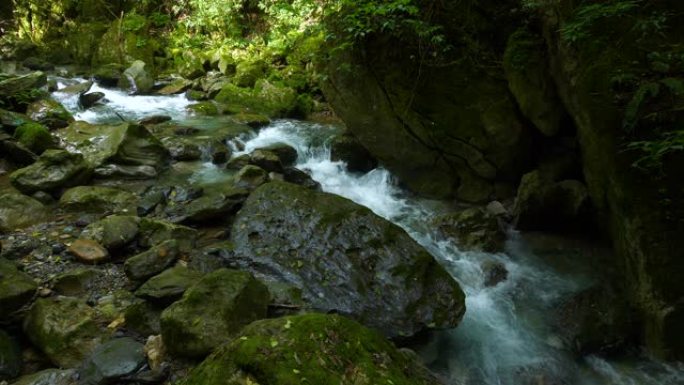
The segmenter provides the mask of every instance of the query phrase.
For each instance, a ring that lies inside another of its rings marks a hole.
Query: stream
[[[293,120],[279,120],[256,132],[244,132],[230,142],[236,156],[275,143],[285,143],[295,148],[299,155],[296,167],[310,173],[322,186],[323,190],[353,200],[403,228],[441,262],[458,281],[466,294],[467,313],[457,329],[438,333],[418,352],[432,369],[445,377],[450,385],[576,384],[581,385],[625,384],[668,385],[684,384],[684,364],[664,364],[637,352],[628,358],[609,360],[596,356],[588,356],[579,360],[567,350],[553,330],[550,315],[555,307],[570,295],[588,287],[598,279],[590,265],[583,267],[574,259],[577,255],[563,255],[550,259],[546,254],[538,255],[526,235],[510,230],[505,253],[494,254],[461,251],[456,243],[437,239],[429,220],[447,208],[447,203],[415,198],[400,188],[387,170],[379,168],[363,175],[346,172],[343,162],[331,162],[327,142],[342,129],[336,126]],[[191,103],[183,96],[130,96],[121,91],[106,89],[95,85],[91,90],[105,93],[108,104],[85,111],[79,111],[75,97],[56,92],[53,97],[63,103],[78,119],[94,123],[113,123],[121,120],[119,115],[131,120],[158,114],[172,116],[174,123],[195,127],[208,134],[219,125],[230,124],[228,117],[189,117],[184,108]],[[217,183],[227,180],[233,175],[207,160],[188,164],[182,176],[199,185]],[[508,279],[493,287],[485,287],[482,265],[486,260],[504,264],[508,272]],[[59,79],[60,87],[74,80]],[[164,175],[163,178],[179,178],[179,175]]]

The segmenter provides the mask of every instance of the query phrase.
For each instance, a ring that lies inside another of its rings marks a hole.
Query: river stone
[[[78,97],[79,105],[84,109],[88,109],[92,107],[105,97],[105,94],[101,92],[93,92],[89,93],[83,94]]]
[[[293,147],[287,144],[283,143],[277,143],[258,149],[260,150],[264,150],[275,154],[279,159],[283,167],[288,167],[292,166],[296,163],[298,156],[297,150]]]
[[[268,176],[268,172],[261,168],[257,166],[251,165],[246,165],[236,174],[235,179],[235,183],[237,187],[249,189],[254,189],[268,182],[269,178]]]
[[[167,137],[160,140],[170,153],[172,159],[179,161],[192,161],[201,159],[202,155],[202,151],[198,144],[187,138],[177,137]]]
[[[349,171],[356,172],[366,173],[374,169],[378,166],[378,162],[370,153],[354,136],[348,134],[336,136],[331,143],[331,160],[336,161],[341,161],[345,162]]]
[[[111,252],[120,249],[134,241],[138,234],[140,218],[133,216],[120,216],[114,215],[88,225],[80,236],[83,239],[91,239],[99,243],[104,247]]]
[[[437,385],[442,383],[425,368],[415,356],[400,351],[380,334],[340,315],[306,314],[281,318],[257,321],[244,328],[240,334],[217,350],[190,373],[180,385],[224,385],[229,378],[235,383],[282,384],[310,383],[315,384],[384,384],[407,385]]]
[[[4,330],[0,330],[0,381],[7,380],[17,377],[21,373],[22,362],[21,349],[14,339],[9,336]]]
[[[26,123],[30,123],[32,121],[27,115],[16,112],[0,109],[0,128],[2,128],[6,131],[11,134],[18,127]]]
[[[205,356],[222,343],[228,341],[230,337],[238,333],[241,328],[253,321],[266,317],[270,298],[268,290],[263,284],[255,279],[250,273],[224,269],[220,269],[205,276],[194,286],[185,292],[181,300],[177,301],[163,312],[160,323],[164,342],[169,352],[178,356],[200,358]]]
[[[226,166],[227,169],[236,170],[240,170],[244,167],[250,164],[250,156],[247,154],[243,154],[238,156],[237,156],[229,160]]]
[[[145,94],[151,92],[154,86],[154,79],[150,73],[146,69],[146,63],[140,60],[137,60],[132,63],[130,67],[125,70],[119,81],[119,87],[123,89],[128,89],[132,94],[136,95]]]
[[[78,268],[58,275],[54,278],[52,287],[54,291],[62,295],[69,296],[79,296],[88,293],[90,289],[98,279],[102,277],[103,271],[93,268]]]
[[[45,125],[50,128],[55,129],[67,127],[70,123],[74,121],[73,117],[63,105],[52,99],[47,98],[45,99],[41,99],[30,104],[27,108],[26,114],[31,119]]]
[[[264,127],[270,124],[271,122],[268,116],[259,114],[253,113],[240,112],[232,116],[238,123],[244,124],[252,128],[257,129]]]
[[[30,165],[37,161],[38,156],[21,143],[11,140],[0,138],[0,150],[2,155],[1,160],[3,158],[10,161],[14,165],[21,167],[25,167]]]
[[[24,331],[33,344],[37,347],[57,366],[65,368],[77,367],[82,361],[87,356],[97,347],[106,336],[96,323],[97,312],[78,299],[69,297],[54,297],[50,298],[39,298],[30,309],[24,321]]]
[[[231,236],[240,268],[251,271],[259,278],[289,283],[302,289],[305,301],[313,308],[347,314],[367,325],[380,330],[389,336],[412,336],[425,329],[451,328],[458,325],[465,311],[464,295],[458,284],[431,255],[399,227],[379,217],[366,208],[346,199],[330,194],[318,192],[285,182],[272,182],[260,187],[251,194],[238,214],[233,225]]]
[[[175,266],[151,278],[140,287],[134,294],[139,297],[161,305],[167,305],[179,299],[187,289],[196,284],[203,277],[200,272],[181,266]]]
[[[138,123],[145,126],[150,125],[154,125],[164,123],[172,120],[172,117],[167,115],[153,115],[145,117],[139,120]]]
[[[157,91],[157,94],[162,95],[173,95],[180,94],[188,90],[192,83],[184,79],[177,79],[172,82],[164,86],[164,87]]]
[[[508,278],[508,271],[503,263],[496,261],[487,261],[481,264],[481,268],[484,275],[484,283],[485,287],[493,287],[500,283],[504,281]]]
[[[80,262],[87,264],[100,264],[109,260],[109,252],[101,245],[93,240],[83,239],[78,239],[71,244],[68,249],[69,252],[77,257]]]
[[[73,154],[63,150],[47,150],[38,158],[37,162],[27,167],[18,170],[11,174],[10,179],[13,186],[18,190],[25,194],[29,195],[39,191],[46,191],[50,192],[57,191],[62,188],[73,186],[86,182],[92,174],[92,170],[88,165],[81,154]]]
[[[37,285],[30,276],[18,270],[14,263],[3,258],[0,258],[0,309],[3,309],[0,313],[0,321],[4,321],[11,318],[12,313],[20,309],[31,301],[37,289]]]
[[[269,172],[273,172],[282,173],[283,167],[279,156],[275,152],[261,149],[257,149],[250,154],[250,163],[265,170]]]
[[[124,270],[127,276],[130,280],[140,282],[160,273],[171,266],[180,256],[179,244],[176,240],[171,239],[153,247],[147,251],[127,259],[124,265]]]
[[[94,175],[99,178],[112,178],[135,179],[152,179],[158,176],[157,170],[151,166],[130,166],[114,164],[108,164],[95,168]]]
[[[123,69],[120,63],[112,63],[110,64],[103,65],[96,69],[94,73],[94,79],[98,81],[102,86],[107,87],[113,87],[117,86],[122,76]]]
[[[315,190],[321,190],[321,185],[317,182],[307,173],[303,171],[293,167],[287,167],[283,170],[283,174],[285,181],[296,184]]]
[[[123,377],[135,372],[143,366],[146,362],[146,357],[144,351],[144,345],[128,337],[113,339],[97,347],[89,357],[85,361],[79,371],[79,385],[102,385],[115,382]]]
[[[47,213],[45,207],[41,203],[34,199],[18,193],[8,192],[0,195],[0,232],[8,232],[17,229],[26,227],[43,221],[47,218]]]
[[[81,95],[87,93],[92,87],[94,83],[91,81],[85,81],[85,82],[73,84],[65,87],[58,90],[59,93],[63,93],[73,95]]]
[[[47,127],[39,123],[33,122],[21,125],[15,129],[14,137],[17,141],[36,154],[42,154],[45,150],[57,148],[56,142],[54,138],[50,133]]]
[[[76,371],[72,369],[65,370],[53,369],[48,369],[35,373],[23,376],[11,385],[76,385],[77,381],[74,379]]]
[[[162,306],[158,306],[143,300],[140,300],[130,306],[125,311],[124,316],[126,328],[142,336],[158,335],[161,331],[160,326],[160,321],[161,313],[165,308]]]
[[[94,125],[86,122],[78,121],[61,130],[55,132],[67,146],[78,149],[93,168],[113,164],[120,166],[148,166],[158,170],[165,166],[169,156],[168,152],[159,140],[155,137],[142,125],[130,123],[124,123],[116,125]],[[93,141],[92,138],[99,138]]]
[[[151,247],[171,239],[177,241],[180,251],[187,252],[193,250],[198,234],[197,230],[184,226],[175,224],[165,221],[148,218],[141,218],[139,240],[140,245],[144,247]]]
[[[107,213],[113,213],[132,214],[136,213],[138,197],[127,191],[109,187],[91,186],[80,186],[69,189],[65,192],[60,199],[60,205],[66,209],[72,211],[94,213],[102,214]]]
[[[237,210],[248,197],[249,191],[245,189],[230,186],[227,188],[221,188],[211,192],[211,190],[201,197],[190,202],[186,205],[178,206],[173,206],[173,210],[167,212],[176,222],[183,222],[200,223],[213,220],[226,219]]]
[[[7,78],[9,79],[0,80],[0,101],[5,102],[9,102],[10,104],[16,100],[17,95],[25,94],[35,89],[39,89],[47,84],[47,76],[42,72],[35,72],[23,76],[13,77]]]
[[[500,225],[496,216],[490,214],[486,209],[479,207],[471,207],[458,212],[442,215],[434,219],[434,224],[437,228],[437,232],[442,238],[451,239],[463,250],[476,250],[490,252],[499,252],[503,251],[506,238],[505,234]]]

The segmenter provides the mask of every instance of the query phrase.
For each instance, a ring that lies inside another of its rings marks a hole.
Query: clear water
[[[419,352],[433,369],[444,375],[450,385],[510,385],[533,384],[628,385],[645,384],[684,385],[684,365],[660,363],[647,357],[630,358],[620,361],[609,361],[593,355],[579,361],[563,350],[562,344],[549,327],[549,311],[563,298],[587,286],[593,278],[587,271],[559,270],[534,254],[519,235],[511,231],[505,253],[495,254],[462,251],[455,243],[437,240],[429,225],[430,219],[444,209],[445,203],[415,199],[401,190],[387,170],[380,168],[363,175],[346,172],[343,162],[330,161],[329,139],[340,131],[337,127],[306,122],[283,120],[274,123],[256,133],[245,134],[229,143],[235,150],[234,157],[274,143],[285,143],[298,150],[297,167],[308,172],[320,183],[325,191],[345,197],[369,208],[379,215],[399,225],[436,257],[460,283],[466,294],[467,313],[458,329],[443,332]],[[129,96],[119,91],[108,90],[95,86],[92,91],[104,91],[109,102],[105,108],[79,112],[73,100],[58,93],[54,96],[77,114],[77,118],[94,123],[104,123],[114,119],[113,109],[128,118],[138,118],[153,114],[171,115],[175,120],[206,126],[223,125],[218,118],[196,118],[194,122],[184,113],[188,102],[181,96]],[[176,163],[168,177],[200,184],[223,183],[232,177],[228,171],[206,162]],[[485,287],[481,265],[485,261],[497,261],[504,264],[509,272],[508,280],[494,287]]]

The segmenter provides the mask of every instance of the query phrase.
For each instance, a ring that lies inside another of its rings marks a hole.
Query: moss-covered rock
[[[68,126],[74,119],[70,112],[60,103],[50,98],[43,98],[28,105],[26,112],[27,116],[33,120],[53,129],[62,128]]]
[[[55,365],[65,368],[72,368],[77,366],[104,340],[109,336],[100,329],[96,322],[97,315],[94,309],[77,299],[69,297],[46,298],[37,299],[28,313],[24,323],[24,331],[34,345],[40,349],[50,360]]]
[[[97,347],[85,361],[79,371],[79,382],[83,384],[99,384],[112,383],[120,380],[124,377],[134,373],[146,364],[146,357],[144,351],[144,345],[129,337],[123,337],[110,340]]]
[[[57,147],[56,146],[56,142],[46,127],[39,123],[25,123],[18,127],[17,128],[14,133],[14,137],[23,145],[38,155],[42,154],[45,150]]]
[[[88,225],[79,238],[87,239],[91,239],[96,241],[111,252],[120,249],[134,241],[138,234],[140,218],[133,216],[119,216],[113,215]]]
[[[248,164],[241,168],[238,172],[235,177],[235,183],[238,187],[247,189],[251,190],[256,188],[268,182],[269,178],[267,171],[259,167],[254,165]]]
[[[445,238],[451,239],[461,248],[465,250],[477,250],[489,252],[503,252],[506,237],[496,217],[483,208],[477,207],[472,207],[455,213],[443,215],[435,218],[434,222],[440,235]]]
[[[255,322],[248,326],[237,336],[219,349],[191,372],[181,385],[235,385],[247,383],[281,385],[292,385],[305,383],[318,384],[355,384],[436,385],[440,383],[416,358],[400,351],[381,335],[353,321],[337,315],[309,314]]]
[[[30,118],[24,114],[16,112],[0,109],[0,127],[10,134],[14,132],[16,128],[24,124],[33,122]]]
[[[81,154],[75,154],[60,150],[47,150],[39,157],[38,161],[30,166],[20,169],[11,174],[10,178],[12,185],[20,191],[26,194],[32,194],[39,191],[46,191],[51,192],[56,191],[62,188],[73,186],[86,182],[92,174],[92,169],[87,163]]]
[[[244,60],[236,64],[236,72],[232,79],[233,83],[239,87],[248,87],[246,88],[254,87],[257,81],[264,78],[268,66],[262,60]]]
[[[0,307],[4,310],[0,314],[0,320],[4,321],[10,318],[13,313],[29,303],[32,299],[37,289],[37,285],[30,276],[18,270],[15,263],[0,257],[0,275],[2,278],[0,281]]]
[[[457,326],[465,310],[464,295],[459,286],[429,253],[408,236],[401,228],[379,217],[366,208],[338,196],[318,192],[286,182],[272,182],[260,187],[252,193],[236,217],[231,235],[235,248],[235,260],[239,267],[253,271],[256,276],[292,284],[302,290],[304,300],[313,308],[334,311],[349,315],[367,325],[379,329],[389,336],[411,336],[427,328],[445,328]]]
[[[109,63],[98,67],[94,72],[93,77],[102,85],[106,87],[113,87],[117,86],[121,78],[124,69],[122,65],[118,63]]]
[[[172,223],[166,221],[149,218],[141,218],[139,238],[139,243],[145,247],[151,247],[160,244],[165,241],[170,240],[176,240],[180,249],[185,252],[193,250],[198,234],[197,230],[184,226]]]
[[[217,187],[209,190],[201,197],[195,199],[184,205],[175,206],[167,209],[166,211],[175,221],[187,223],[201,223],[216,220],[226,220],[239,209],[250,193],[247,189],[230,186],[223,188]]]
[[[142,282],[151,277],[160,273],[174,264],[181,254],[177,240],[170,239],[162,243],[153,247],[147,251],[127,259],[124,265],[124,270],[129,279],[133,281]]]
[[[10,380],[16,377],[20,374],[22,367],[22,361],[21,350],[18,343],[3,330],[0,330],[0,381]]]
[[[349,171],[366,173],[377,167],[378,162],[356,138],[348,134],[346,135],[341,135],[334,138],[331,144],[331,160],[336,161],[344,161],[346,164]]]
[[[140,60],[135,60],[123,73],[118,84],[120,88],[127,89],[133,94],[139,95],[148,93],[154,88],[154,79],[153,77],[146,68],[146,63]]]
[[[61,295],[68,296],[79,296],[89,294],[89,290],[91,289],[98,279],[102,277],[103,272],[101,270],[94,268],[79,268],[57,275],[52,282],[53,290]]]
[[[207,116],[214,116],[219,114],[218,108],[213,102],[209,101],[204,101],[206,102],[202,102],[190,105],[187,108],[188,111],[196,115]]]
[[[138,198],[130,192],[115,188],[95,186],[80,186],[69,189],[65,192],[60,199],[60,205],[66,210],[102,214],[110,213],[129,214],[135,213],[137,209],[137,202]]]
[[[136,290],[135,295],[156,304],[167,305],[179,299],[184,294],[186,290],[195,285],[202,277],[202,273],[182,266],[175,266],[151,278],[143,284],[140,288]]]
[[[27,105],[38,98],[44,96],[39,90],[47,84],[47,76],[42,72],[35,72],[30,74],[0,80],[0,104],[4,106],[16,107],[25,110]]]
[[[184,357],[202,357],[239,332],[242,327],[256,320],[266,317],[268,304],[270,299],[268,289],[249,273],[224,269],[220,269],[205,276],[194,286],[185,292],[182,299],[169,307],[162,313],[161,322],[162,335],[165,345],[172,354]]]
[[[47,212],[44,206],[37,200],[21,194],[10,192],[0,194],[0,232],[7,232],[35,224],[45,220],[47,216]]]
[[[215,98],[217,102],[226,104],[229,106],[238,106],[243,107],[246,111],[259,113],[272,117],[284,117],[291,116],[297,112],[297,94],[294,89],[269,82],[265,80],[259,80],[253,89],[246,88],[242,88],[232,84],[225,84]]]

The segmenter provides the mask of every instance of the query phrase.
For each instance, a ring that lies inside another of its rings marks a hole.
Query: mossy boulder
[[[235,183],[238,187],[247,189],[251,190],[256,188],[268,182],[269,180],[268,172],[260,167],[254,165],[248,164],[239,170],[235,177]]]
[[[283,143],[276,143],[259,149],[270,152],[276,155],[280,161],[283,167],[288,167],[293,165],[296,163],[298,156],[297,150],[293,147],[287,144]]]
[[[161,329],[164,342],[169,352],[178,356],[199,358],[203,357],[238,333],[242,327],[256,320],[266,317],[270,296],[267,288],[247,272],[219,269],[205,276],[194,286],[185,292],[182,298],[164,311],[161,318]]]
[[[88,225],[79,238],[87,239],[91,239],[96,241],[111,252],[122,248],[134,241],[138,234],[139,228],[140,218],[133,216],[123,216],[113,215]]]
[[[205,116],[214,116],[219,114],[218,108],[213,102],[209,101],[204,101],[206,102],[202,102],[190,105],[187,108],[188,111],[196,115]]]
[[[241,333],[219,349],[189,374],[181,385],[235,385],[247,383],[281,385],[292,385],[305,383],[318,384],[354,384],[437,385],[441,383],[415,357],[400,351],[380,334],[344,317],[336,315],[307,314],[268,320],[257,321],[246,327]]]
[[[53,129],[63,128],[69,125],[74,119],[70,112],[60,103],[50,98],[43,98],[28,105],[26,113],[29,118]]]
[[[40,222],[46,219],[47,215],[47,211],[43,205],[38,201],[34,199],[24,195],[12,192],[0,194],[0,232],[8,232],[17,229],[26,227]]]
[[[154,86],[154,79],[153,77],[146,68],[146,63],[140,60],[135,60],[123,73],[119,81],[119,87],[128,90],[133,94],[137,95],[150,93]]]
[[[152,247],[168,240],[176,240],[181,251],[187,252],[193,250],[197,239],[199,236],[197,230],[184,226],[157,219],[147,218],[141,218],[140,225],[139,242],[142,247]]]
[[[151,29],[151,24],[146,16],[135,12],[125,13],[123,18],[119,18],[111,23],[107,31],[103,34],[93,55],[92,64],[95,67],[112,63],[127,65],[139,61],[146,63],[152,67],[155,63],[155,52],[159,50],[164,42]]]
[[[54,297],[52,298],[40,298],[33,305],[29,311],[24,322],[24,331],[34,345],[40,349],[50,360],[54,365],[65,368],[75,368],[104,340],[109,336],[101,330],[96,321],[97,317],[97,312],[79,299],[68,297]]]
[[[138,198],[133,194],[127,191],[115,188],[95,186],[80,186],[69,189],[65,192],[60,199],[59,203],[65,210],[101,214],[112,213],[127,214],[131,214],[136,212]]]
[[[52,286],[53,290],[61,295],[68,296],[79,296],[89,294],[89,290],[93,287],[97,280],[102,278],[103,271],[95,268],[76,268],[76,269],[57,275],[53,280]]]
[[[56,146],[56,141],[50,133],[47,127],[39,123],[25,123],[15,129],[14,136],[20,143],[38,155],[42,154],[45,150],[57,147]]]
[[[108,63],[110,64],[105,64],[99,67],[95,70],[93,75],[94,79],[98,81],[102,86],[109,87],[113,87],[117,86],[121,78],[124,69],[122,65],[118,63]]]
[[[233,83],[239,87],[254,87],[257,81],[264,78],[268,66],[263,61],[257,60],[245,60],[236,64],[236,71],[232,79]]]
[[[472,207],[454,213],[442,215],[434,219],[434,223],[440,236],[453,241],[464,250],[476,250],[495,253],[503,251],[506,238],[505,234],[496,216],[488,213],[486,209],[479,207]]]
[[[0,381],[10,380],[16,377],[21,373],[22,365],[22,359],[20,345],[9,335],[5,331],[0,329]]]
[[[127,259],[124,265],[124,270],[128,278],[133,281],[141,282],[160,273],[174,264],[181,254],[177,240],[169,239],[162,243],[153,247],[149,250]]]
[[[248,189],[230,186],[219,188],[215,187],[206,191],[203,196],[193,200],[186,204],[172,207],[166,211],[176,222],[200,223],[215,220],[226,220],[239,209],[249,194]]]
[[[13,313],[29,303],[32,299],[37,289],[37,285],[30,276],[18,270],[14,263],[3,258],[0,258],[0,294],[0,307],[3,311],[0,314],[0,320],[5,321],[11,317]]]
[[[459,286],[435,259],[397,226],[379,217],[366,208],[340,197],[284,182],[271,182],[256,189],[247,200],[235,219],[231,235],[235,247],[236,263],[242,268],[253,272],[259,278],[292,284],[302,290],[304,300],[313,308],[346,314],[393,337],[414,335],[427,328],[439,329],[457,326],[465,311],[464,295]]]
[[[13,133],[16,128],[24,124],[33,122],[30,118],[24,114],[3,109],[0,109],[0,127],[10,134]]]
[[[331,146],[331,160],[336,161],[344,161],[349,171],[365,173],[368,172],[377,167],[378,163],[377,161],[363,145],[352,135],[347,134],[345,135],[336,136],[332,141]]]
[[[177,266],[168,269],[146,281],[141,287],[136,290],[135,295],[156,304],[167,305],[179,299],[188,289],[196,284],[202,277],[202,273],[182,266]]]
[[[11,183],[18,190],[26,194],[32,194],[39,191],[54,192],[66,187],[77,185],[86,182],[92,175],[92,169],[85,160],[83,155],[61,150],[46,150],[39,158],[36,163],[16,171],[10,176]]]
[[[259,80],[253,89],[249,88],[242,88],[232,84],[225,84],[219,93],[215,96],[215,101],[231,106],[244,108],[248,112],[263,114],[269,117],[285,117],[296,115],[297,109],[297,94],[295,90],[291,88],[272,83],[266,80]]]
[[[47,84],[47,77],[45,73],[41,72],[36,72],[29,74],[0,80],[0,103],[6,106],[25,106],[43,94],[38,91]]]

